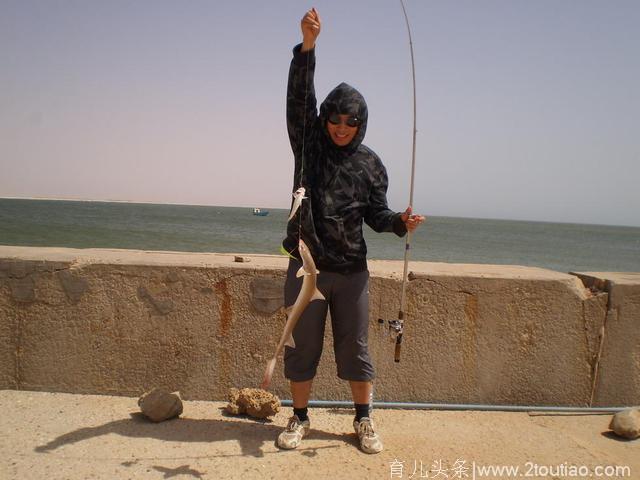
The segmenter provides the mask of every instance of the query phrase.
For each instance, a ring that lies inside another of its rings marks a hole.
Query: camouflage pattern
[[[288,224],[286,237],[283,243],[284,248],[298,258],[297,243],[300,232],[320,270],[348,273],[366,270],[367,249],[362,230],[363,220],[376,232],[393,232],[402,237],[407,232],[399,214],[388,208],[386,194],[388,185],[387,172],[379,157],[362,143],[366,132],[368,111],[364,97],[354,88],[343,82],[331,91],[321,106],[318,114],[314,87],[315,51],[301,52],[299,44],[295,49],[289,72],[287,95],[287,128],[295,160],[293,192],[302,185],[306,188],[309,200],[304,200],[297,214]],[[333,143],[326,128],[327,119],[331,113],[355,115],[362,121],[357,133],[348,145],[340,147]]]

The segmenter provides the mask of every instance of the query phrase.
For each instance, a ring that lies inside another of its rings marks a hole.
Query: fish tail
[[[267,390],[270,385],[275,368],[276,360],[276,356],[270,360],[267,364],[262,382],[260,388]]]
[[[291,348],[296,348],[295,341],[292,334],[291,333],[285,342],[285,346],[289,346]]]

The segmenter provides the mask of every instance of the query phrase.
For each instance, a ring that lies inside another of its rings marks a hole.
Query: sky
[[[317,0],[311,4],[295,0],[245,1],[85,0],[0,0],[0,196],[108,200],[277,208],[290,207],[294,165],[285,126],[286,83],[292,47],[301,41],[300,20],[307,9],[315,5],[323,22],[317,44],[316,91],[319,104],[333,87],[344,81],[356,87],[368,101],[369,121],[364,143],[377,152],[389,172],[389,206],[398,212],[408,206],[413,122],[411,70],[408,36],[399,0]],[[636,0],[405,0],[413,37],[417,86],[417,143],[414,211],[426,215],[640,226],[640,2]]]

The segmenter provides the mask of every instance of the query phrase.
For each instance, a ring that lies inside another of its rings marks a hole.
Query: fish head
[[[299,198],[303,198],[306,192],[306,189],[303,187],[299,187],[294,194],[294,197]]]
[[[304,253],[308,253],[309,251],[309,250],[305,242],[301,239],[299,239],[298,246],[301,255]]]

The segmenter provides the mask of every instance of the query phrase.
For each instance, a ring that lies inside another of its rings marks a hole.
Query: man
[[[297,248],[300,235],[309,247],[319,271],[317,285],[326,300],[311,301],[293,331],[295,348],[286,347],[284,357],[285,375],[290,381],[294,413],[285,429],[278,437],[277,446],[287,449],[296,448],[310,429],[307,407],[313,381],[322,350],[326,315],[330,309],[338,378],[349,381],[356,410],[354,428],[358,436],[361,450],[367,453],[379,453],[383,446],[370,417],[369,407],[374,371],[368,352],[368,274],[362,226],[363,221],[377,232],[394,232],[400,237],[413,230],[425,219],[419,215],[412,215],[410,206],[403,214],[388,209],[386,195],[388,183],[386,170],[378,156],[362,143],[366,131],[368,110],[365,100],[357,90],[342,82],[327,97],[317,113],[313,79],[315,67],[315,43],[321,29],[321,21],[317,11],[311,8],[301,20],[303,43],[295,47],[289,73],[287,96],[287,123],[289,136],[295,159],[294,190],[304,185],[308,199],[304,200],[295,217],[289,222],[283,246],[293,257],[300,258]],[[301,264],[297,259],[290,259],[285,286],[285,305],[293,305],[303,282],[295,275]]]

